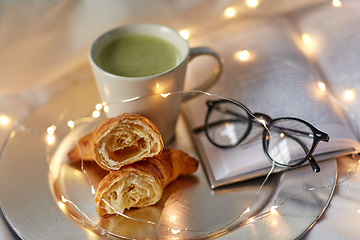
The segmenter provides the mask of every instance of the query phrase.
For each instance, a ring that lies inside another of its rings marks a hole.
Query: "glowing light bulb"
[[[344,96],[346,100],[350,100],[354,99],[355,95],[354,91],[352,90],[346,90]]]
[[[319,89],[324,92],[326,91],[326,87],[324,83],[320,81],[319,80],[318,85]]]
[[[247,3],[248,7],[252,8],[256,8],[258,5],[258,1],[256,0],[247,0],[246,5]]]
[[[336,7],[341,7],[342,5],[341,1],[339,0],[333,0],[332,3],[333,6]]]
[[[94,110],[92,114],[92,115],[94,118],[98,118],[100,115],[101,114],[100,111],[96,110]]]
[[[249,57],[249,51],[245,50],[240,51],[236,52],[236,57],[242,61],[246,61]]]
[[[96,191],[94,187],[95,186],[91,186],[91,193],[94,194],[96,193]]]
[[[259,119],[258,121],[265,126],[266,126],[266,121],[263,119]]]
[[[108,112],[109,111],[109,107],[108,106],[104,106],[104,112]]]
[[[171,231],[174,235],[179,233],[181,230],[171,229]]]
[[[60,201],[58,201],[58,204],[61,210],[65,211],[66,209],[66,207],[64,203]]]
[[[270,212],[273,214],[278,214],[278,211],[277,213],[276,208],[278,208],[278,206],[273,206],[270,208]]]
[[[159,94],[164,98],[165,98],[169,96],[170,94],[171,93],[166,93],[164,94]]]
[[[101,110],[103,106],[101,103],[97,103],[99,104],[96,104],[95,109],[97,110]]]
[[[179,31],[179,33],[184,39],[188,39],[189,37],[189,32],[186,30],[183,30]]]
[[[56,126],[54,125],[51,126],[47,128],[47,133],[50,135],[54,134],[55,130],[56,130]]]
[[[249,207],[242,213],[244,214],[250,212],[250,208]]]
[[[230,18],[234,17],[236,14],[236,12],[234,8],[230,7],[226,9],[225,9],[224,13],[225,17]]]
[[[61,201],[65,203],[65,202],[69,202],[68,201],[62,194],[61,197]]]
[[[53,144],[55,141],[55,136],[53,135],[49,135],[51,134],[47,135],[46,140],[49,145]]]
[[[67,125],[69,126],[67,127],[74,128],[74,122],[70,120],[71,121],[68,121]]]
[[[5,125],[4,126],[8,124],[10,121],[9,117],[5,116],[1,116],[0,121],[1,125]]]
[[[286,135],[284,133],[280,133],[280,137],[282,138]]]
[[[302,35],[302,39],[304,43],[304,44],[308,46],[311,45],[312,41],[309,35],[305,33]]]

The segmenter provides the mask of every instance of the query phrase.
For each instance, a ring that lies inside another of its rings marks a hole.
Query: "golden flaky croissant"
[[[94,159],[101,168],[108,170],[118,170],[122,166],[142,160],[147,157],[155,156],[161,153],[164,145],[160,133],[158,129],[151,121],[144,117],[136,114],[124,113],[114,118],[110,118],[105,120],[91,133],[80,140],[75,148],[71,150],[68,154],[70,161],[74,162],[82,160],[89,160]]]
[[[93,132],[92,132],[87,135],[83,137],[78,141],[76,146],[68,153],[68,157],[70,161],[74,163],[82,160],[87,161],[94,161],[94,158],[91,145],[92,145],[93,141]]]
[[[176,179],[180,175],[185,175],[190,174],[196,171],[198,166],[198,161],[180,150],[174,150],[170,148],[164,150],[161,155],[128,165],[124,166],[119,171],[112,171],[102,179],[99,184],[95,199],[95,208],[100,217],[118,212],[123,213],[124,210],[133,207],[141,208],[149,206],[158,202],[162,196],[165,186]],[[107,205],[104,201],[108,203]],[[116,210],[115,212],[112,208]]]

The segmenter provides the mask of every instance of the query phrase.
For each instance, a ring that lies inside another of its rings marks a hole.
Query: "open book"
[[[272,118],[287,117],[302,118],[330,136],[330,142],[320,142],[314,154],[317,161],[357,152],[360,148],[359,128],[360,122],[360,1],[345,1],[341,7],[336,7],[330,2],[276,16],[259,17],[252,16],[226,20],[210,27],[204,34],[200,34],[189,40],[191,46],[207,45],[217,51],[224,60],[224,70],[220,79],[208,92],[239,101],[253,112],[265,113]],[[261,144],[262,132],[249,138],[236,147],[229,149],[221,149],[211,144],[204,133],[192,134],[212,188],[226,184],[268,174],[272,164],[265,156]],[[207,111],[206,101],[212,98],[202,94],[185,103],[183,108],[190,130],[203,125]],[[243,50],[248,50],[248,57],[244,60],[238,59],[237,52]],[[319,83],[325,83],[326,90],[319,87]],[[275,168],[274,172],[287,170],[283,168]]]

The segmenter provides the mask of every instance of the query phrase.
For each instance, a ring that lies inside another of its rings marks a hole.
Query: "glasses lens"
[[[249,127],[250,120],[249,115],[242,107],[234,103],[225,101],[226,102],[219,102],[214,106],[212,108],[209,113],[206,125],[206,131],[209,138],[216,145],[224,147],[233,146],[239,143],[247,132]]]
[[[292,166],[300,164],[303,161],[313,145],[314,135],[311,129],[307,125],[300,121],[294,120],[288,120],[284,119],[286,120],[281,120],[270,126],[266,136],[266,150],[271,159],[280,165],[287,166]]]

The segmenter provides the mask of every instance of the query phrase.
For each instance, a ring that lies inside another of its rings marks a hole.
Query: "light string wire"
[[[339,107],[351,117],[349,119],[355,128],[351,129],[355,131],[356,139],[360,139],[360,131],[358,124],[359,120],[357,116],[353,114],[350,107],[342,101],[341,101],[330,91],[326,90],[326,93],[332,103],[333,103]],[[316,80],[316,79],[312,72],[308,71],[308,70],[303,68],[293,61],[279,56],[275,54],[267,55],[266,56],[275,60],[283,63],[291,67],[300,71],[306,72],[310,78]],[[349,179],[357,177],[359,173],[352,177],[349,176],[349,172],[355,172],[359,166],[360,160],[356,162],[356,166],[347,170],[346,174],[346,178],[342,181],[333,185],[335,187],[347,181],[347,193],[348,199],[350,203],[357,212],[360,213],[360,210],[355,207],[350,197],[349,183]],[[352,154],[352,158],[359,155],[360,149],[355,149],[355,153]],[[286,200],[290,198],[294,195],[308,190],[302,190],[295,193],[286,198]],[[324,187],[333,187],[332,185],[328,185]],[[283,205],[284,203],[283,201],[279,206]],[[314,189],[307,189],[310,190],[316,190]]]
[[[275,161],[272,161],[272,165],[264,180],[255,194],[250,203],[244,212],[240,215],[228,223],[219,228],[215,229],[205,229],[201,230],[191,229],[173,229],[164,225],[151,221],[140,219],[130,217],[123,213],[119,212],[110,205],[106,200],[101,198],[95,193],[95,197],[104,202],[108,206],[117,214],[130,220],[142,222],[161,227],[165,227],[172,232],[190,231],[195,232],[206,232],[209,234],[219,231],[226,228],[234,223],[246,214],[250,212],[250,208],[261,190],[266,183],[273,171],[275,166]],[[228,98],[215,94],[203,91],[197,90],[180,91],[172,92],[164,94],[149,94],[129,99],[122,100],[118,100],[110,103],[103,102],[101,106],[106,106],[111,104],[132,102],[147,97],[156,95],[160,95],[164,98],[170,95],[183,94],[189,93],[202,94],[212,97],[223,99],[234,103],[239,104],[238,102]],[[263,218],[273,213],[275,209],[280,206],[272,206],[269,210],[254,217],[253,218],[244,220],[240,225],[245,225],[257,219]],[[70,128],[72,129],[78,124],[91,121],[95,118],[93,117],[87,117],[73,121],[74,125]],[[81,168],[88,180],[90,184],[93,195],[94,193],[94,188],[91,180],[84,167],[82,158]],[[271,139],[271,133],[264,122],[259,119],[250,112],[244,107],[244,109],[260,123],[262,124],[265,129],[269,132]],[[289,197],[280,204],[283,205],[290,197]],[[77,142],[76,144],[79,149],[81,155],[81,150]],[[118,237],[125,237],[121,236],[114,234]],[[298,192],[290,196],[300,193]],[[76,142],[74,138],[72,139]]]
[[[278,207],[282,206],[288,199],[301,192],[307,191],[311,191],[324,188],[335,186],[342,184],[352,178],[358,176],[358,174],[352,177],[348,175],[350,171],[355,171],[358,167],[358,162],[355,167],[347,172],[347,177],[342,181],[336,184],[332,185],[328,185],[321,187],[311,188],[299,191],[290,195],[286,199],[276,206],[274,206],[267,211],[263,213],[244,222],[242,225],[253,222],[254,220],[266,217],[267,216],[272,213],[272,211]],[[22,132],[41,134],[41,131],[31,129],[20,123],[16,122],[16,126],[10,135],[14,135],[15,131],[24,131]],[[102,228],[91,219],[87,218],[88,220],[92,222],[94,226],[106,233],[112,236],[125,239],[134,239],[123,236],[118,235],[107,230]],[[126,215],[127,214],[117,213],[131,220],[145,222],[154,225],[159,225],[157,223],[150,221],[140,219],[132,218]],[[216,97],[233,101],[233,100],[218,95],[205,92],[197,90],[192,91],[210,96]],[[251,211],[250,210],[249,206],[241,215],[220,229],[224,228],[230,225],[235,222],[241,217]],[[90,122],[94,120],[94,117],[86,117],[81,120],[74,121],[75,126],[76,125],[82,122]],[[253,200],[251,202],[250,206],[265,183],[272,172],[273,168],[272,168],[267,175],[264,182],[261,185],[259,189],[254,196]],[[68,203],[74,206],[80,213],[84,214],[73,202],[67,199],[63,196],[64,203]],[[84,173],[89,181],[89,183],[93,186],[89,176],[84,168],[83,159],[81,168]],[[134,101],[142,97],[136,97],[136,98],[124,100],[124,102]],[[174,92],[169,94],[178,94],[190,91],[180,91],[178,92]],[[48,164],[51,159],[49,155],[47,153],[47,158]],[[185,229],[181,231],[195,231],[197,230]],[[352,205],[353,205],[351,200],[348,192],[349,199]],[[207,231],[209,230],[202,230],[199,232]],[[92,193],[94,190],[92,187]],[[63,117],[61,115],[61,120]],[[122,102],[121,100],[118,101]]]
[[[116,234],[100,226],[86,214],[72,201],[64,196],[62,193],[60,193],[61,203],[65,205],[69,204],[70,205],[87,220],[90,224],[84,221],[81,221],[71,214],[73,219],[81,225],[90,227],[90,229],[102,236],[115,236],[113,237],[129,240],[136,240],[136,239]],[[90,117],[85,117],[72,121],[72,126],[70,126],[70,135],[72,139],[79,151],[82,157],[81,149],[78,143],[75,139],[73,135],[73,128],[78,124],[88,122],[93,122],[96,117],[92,116]],[[54,134],[56,128],[64,119],[69,110],[70,109],[66,108],[60,114],[53,125],[47,128],[48,136]],[[50,165],[51,161],[51,157],[49,153],[51,149],[51,144],[46,144],[46,160],[48,164],[49,168],[49,176],[53,184],[56,185],[56,181],[57,177],[51,170]],[[90,185],[92,194],[95,194],[95,189],[90,177],[84,167],[84,161],[85,160],[81,159],[81,170],[86,177]],[[30,132],[40,134],[40,131],[33,131],[33,130],[18,122],[15,123],[19,125],[18,129],[26,132]],[[49,128],[52,129],[50,134],[49,132]],[[54,191],[54,186],[52,186],[52,187]],[[128,217],[125,214],[124,217]],[[55,190],[59,191],[58,189]]]
[[[215,97],[229,101],[235,103],[235,101],[231,99],[218,95],[199,90],[191,90],[187,91],[181,91],[159,94],[149,94],[128,99],[111,102],[105,103],[107,102],[102,103],[103,107],[111,104],[132,102],[143,98],[155,95],[160,95],[164,98],[170,95],[190,93],[197,94],[203,94],[208,96]],[[247,224],[257,219],[263,218],[269,215],[275,211],[275,209],[283,205],[287,200],[296,195],[302,192],[307,191],[311,191],[324,188],[333,187],[342,183],[349,180],[350,178],[348,175],[347,178],[341,182],[336,184],[323,186],[324,187],[314,187],[307,189],[301,190],[292,194],[279,204],[272,206],[269,210],[258,215],[250,219],[244,221],[241,225]],[[236,222],[239,219],[250,212],[250,208],[259,193],[265,184],[272,173],[275,165],[273,160],[272,166],[261,185],[255,194],[249,205],[245,211],[240,215],[232,221],[218,229],[211,229],[211,233],[225,228]],[[304,71],[304,70],[295,63],[288,59],[284,59],[275,55],[268,55],[273,58],[293,68]],[[144,222],[154,225],[160,225],[154,222],[129,217],[125,214],[114,211],[118,214],[131,220]],[[328,93],[331,100],[336,103],[345,110],[347,110],[345,106],[333,96],[329,93]],[[209,230],[182,229],[181,231],[208,232]],[[267,128],[266,124],[258,119],[249,112],[258,122],[262,124],[267,131],[271,134]],[[99,199],[113,209],[108,202],[103,199]],[[314,78],[313,74],[307,71],[310,77]],[[352,172],[356,170],[357,166],[352,170]],[[88,174],[87,176],[90,182]],[[239,103],[236,101],[237,105]],[[95,196],[98,198],[100,196]],[[351,202],[352,206],[354,204]],[[170,231],[171,229],[167,227]],[[349,190],[348,193],[349,196]]]
[[[41,134],[41,132],[37,130],[31,129],[22,124],[18,122],[14,122],[16,126],[10,135],[14,135],[15,131],[30,132],[38,134]],[[152,95],[161,95],[164,97],[173,94],[177,94],[189,92],[190,91],[180,91],[164,94],[151,94],[137,97],[130,99],[116,101],[119,102],[130,102]],[[234,101],[228,98],[202,91],[198,90],[193,90],[192,93],[203,94],[228,100],[229,101]],[[312,191],[316,189],[321,189],[325,187],[319,187],[317,188],[311,188],[300,191],[295,193],[291,195],[287,198],[281,203],[277,206],[272,206],[276,208],[284,204],[288,199],[297,194],[304,191]],[[118,213],[124,217],[135,221],[139,221],[146,222],[153,225],[158,225],[157,223],[140,219],[132,218],[124,214]],[[272,168],[267,175],[264,182],[261,185],[259,189],[254,196],[254,197],[249,206],[252,204],[254,200],[272,172],[273,168]],[[78,120],[74,121],[75,126],[76,125],[82,122],[90,122],[94,120],[94,117],[88,117]],[[249,207],[241,214],[241,215],[223,227],[230,225],[235,222],[244,215],[250,212]],[[262,218],[266,216],[272,212],[273,208],[268,211],[263,213],[252,219]],[[85,169],[82,161],[81,168],[88,180],[91,185],[92,185],[90,178]],[[349,176],[338,184],[333,184],[334,186],[342,184],[352,178],[358,176],[358,175],[351,177]],[[104,230],[106,232],[109,234],[120,238],[131,239],[126,237],[117,235]],[[358,163],[353,169],[349,170],[347,174],[351,171],[355,171],[358,167]],[[289,60],[287,60],[288,65],[293,65],[294,63]],[[330,98],[338,103],[341,103],[334,97]],[[66,202],[73,205],[74,203],[66,199]],[[99,229],[103,229],[94,222],[95,227],[96,225]],[[51,159],[47,155],[47,161],[49,162]],[[327,185],[326,187],[332,187],[333,185]],[[246,224],[253,221],[245,221]],[[188,231],[191,229],[185,229],[182,231]],[[103,103],[103,107],[108,104],[106,103]],[[64,117],[62,115],[58,122]],[[350,194],[348,190],[349,200],[350,198]],[[109,105],[117,102],[108,103]],[[352,201],[349,202],[353,205]],[[259,122],[263,124],[261,120]],[[92,193],[94,190],[92,187]],[[201,231],[206,231],[205,229]],[[266,128],[266,125],[263,126]],[[343,107],[343,105],[339,105]]]
[[[102,236],[111,236],[122,239],[131,240],[136,240],[136,239],[116,234],[100,226],[78,207],[74,202],[67,198],[60,192],[61,198],[61,203],[66,205],[67,204],[71,205],[75,210],[83,216],[90,224],[88,224],[84,221],[79,221],[74,215],[73,217],[77,223],[78,221],[80,225],[91,227],[89,228]],[[79,124],[93,122],[96,117],[92,116],[90,117],[85,117],[72,121],[70,128],[70,135],[73,141],[78,149],[81,156],[82,156],[81,148],[76,140],[75,140],[73,132],[74,127]],[[90,185],[92,195],[96,193],[96,191],[90,177],[85,169],[84,165],[84,161],[82,157],[81,158],[81,170],[86,177]],[[47,145],[46,152],[47,150],[46,158],[49,165],[52,157],[48,154],[50,150],[50,145]],[[65,113],[61,113],[56,122],[59,123],[64,119]],[[53,184],[55,184],[56,178],[50,169],[49,173],[52,180]],[[146,221],[144,220],[131,218],[124,214],[120,214],[124,217],[133,220],[142,221]],[[68,109],[65,109],[64,112],[68,112]],[[56,126],[55,124],[51,126]],[[108,203],[105,201],[106,205]],[[108,205],[112,208],[114,207]]]
[[[179,91],[167,93],[157,94],[154,93],[127,99],[110,102],[103,102],[101,106],[105,107],[112,104],[133,102],[134,101],[151,96],[159,95],[165,98],[170,95],[190,93],[197,95],[201,94],[226,100],[234,103],[239,104],[238,102],[228,98],[218,95],[199,90],[190,90],[188,91]],[[251,212],[250,208],[259,193],[265,184],[272,173],[274,168],[274,160],[272,166],[261,185],[255,194],[250,203],[244,212],[233,220],[221,227],[217,229],[207,229],[203,230],[187,229],[182,229],[178,231],[209,232],[207,231],[215,232],[225,228],[230,225],[234,223],[246,214]],[[269,215],[274,212],[276,208],[283,205],[287,200],[299,193],[306,191],[311,191],[324,188],[336,186],[337,184],[328,185],[321,187],[312,188],[301,190],[292,194],[279,204],[271,207],[270,210],[264,212],[254,217],[245,220],[240,226],[250,223],[257,219],[263,218]],[[288,59],[283,58],[273,54],[267,56],[272,58],[289,66],[296,69],[307,72],[311,78],[314,78],[313,74],[305,70],[296,63]],[[125,214],[118,212],[105,200],[96,195],[97,198],[102,201],[115,211],[114,212],[130,220],[143,222],[154,225],[160,226],[160,224],[150,221],[130,217]],[[84,168],[83,161],[82,159],[81,168],[89,182],[92,187],[91,191],[94,193],[95,189],[94,189],[91,181],[89,176]],[[87,122],[92,121],[95,117],[89,117],[74,121],[74,126],[82,122]],[[330,94],[330,99],[338,104],[344,109],[344,105],[340,105],[340,102],[334,97]],[[258,122],[262,124],[267,131],[271,134],[267,128],[266,124],[258,119],[249,112]],[[341,184],[346,181],[350,179],[349,175],[345,180],[340,183]],[[128,238],[114,234],[118,237],[124,238],[128,239]],[[165,227],[169,230],[175,230],[168,227]],[[354,172],[357,167],[354,168]]]
[[[166,226],[151,221],[140,219],[130,217],[123,213],[119,212],[114,208],[106,200],[95,194],[95,197],[99,200],[103,202],[109,207],[117,214],[121,216],[130,220],[147,223],[153,225],[165,227],[172,232],[182,231],[203,232],[207,232],[212,231],[209,233],[225,228],[235,222],[239,219],[245,214],[249,212],[250,207],[255,200],[260,191],[263,187],[267,181],[273,170],[276,162],[272,161],[272,166],[270,170],[266,176],[260,187],[255,194],[251,202],[247,208],[241,215],[232,221],[218,229],[206,229],[202,230],[186,229],[172,229]],[[203,94],[212,97],[223,99],[234,103],[239,104],[239,102],[233,100],[219,95],[199,90],[182,90],[184,91],[179,91],[157,94],[159,93],[152,93],[128,99],[120,99],[116,101],[108,102],[103,102],[102,105],[104,107],[112,104],[132,102],[138,100],[152,96],[161,96],[165,98],[171,95],[185,94],[189,93],[198,94]],[[88,122],[92,121],[95,117],[87,117],[73,121],[73,126],[69,129],[73,129],[76,125],[84,122]],[[83,164],[84,160],[81,158],[81,169],[86,176],[91,188],[92,193],[94,194],[94,188],[91,180],[85,169]],[[266,124],[255,116],[248,110],[244,107],[249,114],[262,124],[264,128],[268,130]],[[73,139],[81,154],[81,148],[73,136]]]
[[[277,206],[273,206],[277,208],[281,206],[289,199],[299,193],[306,191],[313,191],[319,189],[340,185],[347,182],[347,188],[349,188],[349,179],[357,177],[359,173],[353,176],[350,176],[350,172],[353,172],[357,170],[360,161],[357,161],[356,165],[353,169],[348,169],[345,179],[337,183],[332,185],[328,185],[321,187],[311,188],[298,191],[290,195],[283,201]],[[16,131],[30,132],[38,134],[42,134],[40,131],[31,129],[20,123],[16,122],[16,128],[11,132],[10,137],[13,136]],[[123,236],[121,236],[113,233],[104,229],[97,224],[92,220],[85,214],[83,215],[87,220],[92,222],[97,227],[110,235],[120,238],[127,239],[136,239]],[[271,169],[267,175],[265,179],[256,193],[249,206],[251,205],[261,189],[262,188],[272,172],[273,171],[274,163]],[[76,204],[62,196],[62,200],[64,203],[68,203],[72,205],[81,213],[83,213],[80,208],[78,208]],[[83,160],[81,160],[81,169],[86,176],[91,186],[93,186],[91,180],[84,167]],[[255,219],[259,219],[268,216],[274,208],[271,208],[270,210],[256,216]],[[148,223],[157,225],[157,223],[153,222],[129,217],[125,214],[119,213],[121,215],[132,220],[139,221],[144,221]],[[331,99],[345,109],[347,108],[339,101],[331,95]],[[250,211],[248,207],[240,216],[227,225],[229,225],[236,221],[236,220]],[[211,96],[216,96],[220,98],[227,99],[220,96],[214,95],[204,92],[200,91],[196,91],[196,92],[205,94]],[[141,98],[140,97],[136,97],[132,99],[128,99],[124,102],[134,101]],[[349,189],[348,192],[348,197],[350,202],[352,206],[356,209],[350,197]],[[292,65],[296,67],[298,66],[289,60],[288,65]],[[47,153],[47,160],[48,164],[51,160],[50,157]],[[94,119],[90,117],[86,119],[87,122]],[[105,200],[101,199],[107,204],[109,204]],[[249,221],[244,224],[251,222],[253,221]],[[79,147],[76,141],[75,141],[77,146]],[[79,124],[76,121],[75,124]],[[94,190],[92,187],[92,193]],[[170,94],[176,94],[175,93]]]
[[[188,229],[182,229],[178,231],[208,232],[212,233],[225,228],[236,222],[239,219],[246,214],[250,212],[250,207],[265,184],[272,173],[276,163],[272,160],[272,166],[270,170],[266,176],[264,180],[255,194],[247,208],[243,213],[232,221],[225,225],[217,229],[206,229],[202,230]],[[239,103],[231,99],[218,95],[209,93],[204,91],[196,90],[191,90],[187,91],[182,91],[172,92],[164,94],[149,94],[129,99],[115,101],[110,103],[111,104],[132,102],[147,97],[156,95],[160,95],[165,98],[170,95],[190,93],[201,94],[226,100],[235,103],[239,104]],[[93,184],[87,172],[84,167],[84,161],[85,160],[81,159],[81,170],[85,175],[90,185],[92,194],[95,194],[95,197],[102,201],[108,206],[117,214],[121,216],[130,220],[147,223],[152,225],[156,225],[161,226],[161,224],[156,223],[152,221],[134,218],[126,215],[126,214],[119,212],[110,205],[106,200],[101,198],[97,195]],[[89,221],[97,228],[108,234],[121,238],[128,239],[133,239],[124,236],[118,235],[107,230],[101,227],[92,220],[74,203],[70,200],[61,195],[62,202],[70,204]],[[88,122],[92,122],[96,117],[90,116],[92,117],[85,117],[72,121],[72,124],[70,128],[72,130],[79,124]],[[265,123],[261,121],[244,107],[249,114],[262,124],[267,131],[269,131]],[[274,208],[271,208],[271,210],[263,213],[257,217],[251,218],[254,219],[262,218],[271,213]],[[75,139],[71,133],[72,138],[79,150],[81,156],[82,156],[81,149],[78,143]],[[64,118],[62,113],[57,122],[60,122]],[[49,164],[50,157],[47,153],[47,160]],[[102,103],[103,106],[109,105],[109,103]],[[169,230],[173,231],[174,229],[167,227],[165,227]],[[252,221],[244,221],[245,225],[246,224]],[[21,128],[25,130],[27,128]]]
[[[358,163],[353,169],[349,169],[347,173],[347,177],[342,181],[336,184],[301,190],[290,195],[286,199],[276,206],[272,206],[269,210],[243,222],[241,225],[249,223],[256,219],[263,218],[270,214],[277,208],[281,206],[289,199],[299,193],[306,191],[311,191],[324,188],[331,187],[342,184],[352,178],[358,176],[358,174],[352,177],[348,173],[356,170],[358,166]],[[143,98],[155,95],[160,95],[164,98],[170,95],[190,93],[197,94],[203,94],[209,96],[227,100],[231,102],[235,102],[234,100],[218,95],[199,90],[191,90],[189,91],[181,91],[158,94],[149,94],[128,99],[120,100],[112,102],[103,102],[102,105],[104,107],[111,104],[132,102]],[[274,160],[272,166],[250,203],[244,212],[232,221],[220,228],[211,232],[214,232],[220,230],[234,223],[243,216],[250,212],[250,208],[259,193],[272,173],[274,168]],[[315,79],[314,75],[291,60],[282,57],[275,54],[268,55],[264,56],[283,63],[292,68],[298,69],[300,71],[307,72],[310,78]],[[143,222],[154,225],[160,225],[154,222],[130,217],[125,214],[116,211],[108,202],[96,195],[98,199],[104,202],[118,214],[130,220]],[[91,191],[94,195],[95,191],[91,179],[84,167],[83,158],[81,161],[81,171],[85,174],[88,181],[91,186]],[[81,123],[94,121],[95,117],[84,117],[73,122],[74,126]],[[128,239],[132,239],[112,233],[100,227],[92,219],[86,218],[90,221],[98,228],[111,235],[121,238]],[[327,91],[327,93],[332,101],[337,104],[346,111],[349,109]],[[28,128],[20,123],[16,123],[18,130],[26,132],[33,132],[34,130]],[[76,204],[62,196],[62,200],[66,203],[68,203],[72,205],[85,216],[86,216]],[[264,123],[258,119],[249,112],[250,116],[251,115],[269,131]],[[354,207],[356,209],[351,200],[349,190],[348,191],[348,197],[351,203]],[[77,142],[73,139],[79,149],[81,155],[81,150]],[[197,230],[183,229],[182,231],[197,231]],[[47,155],[47,161],[50,162],[50,156]],[[210,231],[208,230],[198,230],[199,232]],[[58,121],[59,122],[63,118],[63,114]],[[171,231],[173,229],[167,228]],[[237,101],[236,104],[240,104]],[[347,186],[349,186],[348,182]]]
[[[355,172],[358,167],[360,163],[360,160],[358,160],[355,167],[351,169],[348,169],[346,173],[346,178],[343,182],[342,180],[341,183],[345,182],[345,180],[357,177],[358,175],[359,177],[359,172],[358,172],[353,176],[352,177],[350,176],[349,175],[350,172]],[[349,181],[347,181],[347,193],[348,199],[354,209],[359,213],[360,213],[360,210],[355,207],[352,200],[350,196]],[[353,159],[354,157],[355,156],[359,156],[359,154],[353,154]]]

